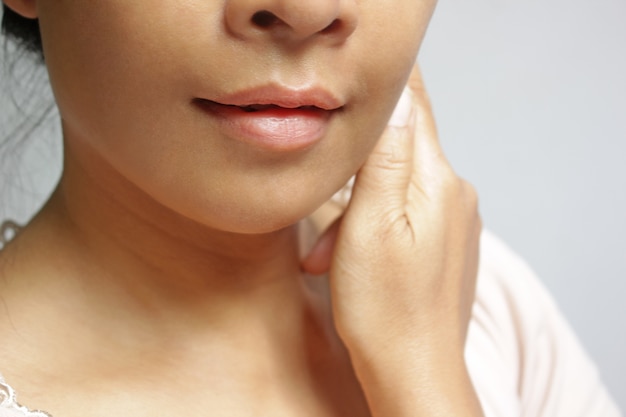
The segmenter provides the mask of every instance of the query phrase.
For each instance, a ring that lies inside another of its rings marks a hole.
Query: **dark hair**
[[[58,145],[50,141],[60,138],[54,102],[45,70],[38,20],[24,18],[3,4],[2,11],[1,32],[4,38],[0,40],[0,114],[0,221],[9,218],[24,220],[41,204],[41,191],[37,191],[33,174],[29,172],[32,164],[24,164],[25,153],[33,143],[43,143],[46,149],[44,157],[56,158]],[[37,141],[26,140],[31,138]]]
[[[43,58],[42,44],[38,20],[25,18],[15,12],[7,6],[3,4],[3,14],[1,26],[3,34],[14,41],[20,46],[26,50],[35,53],[38,57]]]
[[[44,100],[41,93],[47,85],[47,77],[43,65],[33,65],[33,63],[43,63],[43,52],[38,20],[25,18],[3,4],[2,10],[1,33],[6,37],[3,43],[2,58],[0,69],[0,88],[3,92],[4,100],[10,102],[21,115],[26,116],[25,119],[2,115],[2,137],[0,141],[0,150],[8,145],[9,138],[19,142],[31,133],[44,120],[43,113],[49,113],[49,103]],[[41,117],[34,117],[38,112],[43,112]],[[12,125],[13,129],[7,129],[7,125]]]

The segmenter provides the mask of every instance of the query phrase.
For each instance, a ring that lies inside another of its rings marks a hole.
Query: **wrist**
[[[373,417],[466,416],[483,416],[482,411],[468,372],[462,352],[453,347],[449,349],[442,347],[438,349],[396,349],[395,347],[376,354],[351,351],[353,366],[368,401]]]

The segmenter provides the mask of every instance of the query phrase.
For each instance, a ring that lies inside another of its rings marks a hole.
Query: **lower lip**
[[[335,112],[319,109],[303,109],[271,108],[251,112],[247,112],[236,106],[222,105],[206,100],[198,100],[194,102],[204,111],[217,119],[221,126],[222,131],[229,137],[270,150],[279,151],[291,151],[305,149],[320,141],[327,131],[331,116]]]

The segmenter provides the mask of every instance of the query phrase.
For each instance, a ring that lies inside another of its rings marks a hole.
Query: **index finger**
[[[438,161],[448,164],[440,144],[435,120],[429,96],[424,85],[422,74],[419,66],[416,62],[412,70],[407,84],[413,94],[414,105],[416,106],[417,119],[415,129],[415,140],[414,155],[417,167],[427,168],[434,160],[430,159],[434,156]]]

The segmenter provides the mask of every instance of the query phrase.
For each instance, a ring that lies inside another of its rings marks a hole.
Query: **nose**
[[[225,11],[225,22],[229,31],[239,38],[250,39],[261,39],[268,36],[285,41],[302,41],[318,36],[337,42],[341,42],[348,38],[356,29],[358,21],[358,13],[356,0],[226,0]]]

